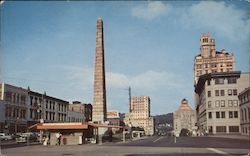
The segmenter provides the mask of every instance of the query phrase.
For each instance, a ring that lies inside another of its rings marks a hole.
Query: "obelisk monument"
[[[93,111],[93,122],[98,123],[104,123],[106,120],[107,109],[106,106],[106,92],[105,73],[105,65],[104,50],[104,46],[103,27],[103,22],[101,18],[98,18],[97,21],[96,40],[95,60],[94,80],[94,92]]]

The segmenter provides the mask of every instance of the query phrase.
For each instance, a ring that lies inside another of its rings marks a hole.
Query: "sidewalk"
[[[228,135],[230,134],[226,135],[227,134],[222,135],[218,134],[219,135],[209,135],[206,137],[210,137],[225,138],[235,139],[246,140],[250,140],[250,136],[242,135]]]

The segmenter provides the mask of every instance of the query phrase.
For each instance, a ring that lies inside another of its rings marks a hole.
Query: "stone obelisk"
[[[106,120],[107,109],[106,106],[106,93],[105,74],[105,67],[104,50],[104,46],[103,27],[103,22],[101,18],[98,18],[97,21],[96,40],[95,60],[94,82],[94,92],[93,111],[93,122],[100,123],[104,123]]]

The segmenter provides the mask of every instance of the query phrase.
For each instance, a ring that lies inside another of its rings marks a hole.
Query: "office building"
[[[200,76],[197,84],[195,88],[195,91],[198,96],[198,102],[196,107],[197,117],[197,123],[198,129],[201,133],[220,134],[238,134],[241,132],[240,127],[240,122],[239,105],[238,94],[242,91],[248,86],[250,86],[249,81],[250,77],[250,73],[242,73],[238,71],[234,71],[236,72],[231,72],[211,73]]]
[[[134,127],[140,127],[144,129],[146,135],[153,135],[154,133],[154,119],[150,114],[150,100],[149,96],[133,96],[131,99],[131,104],[130,109],[131,107],[131,112],[127,114],[126,115],[125,120],[124,120],[126,125],[130,125]]]
[[[28,91],[25,89],[11,85],[3,83],[1,83],[0,86],[0,100],[3,100],[2,104],[3,103],[5,103],[5,109],[4,113],[5,119],[5,123],[6,133],[13,133],[22,132],[26,131],[27,127],[28,113]]]
[[[211,73],[221,72],[225,72],[234,71],[235,69],[235,64],[234,57],[233,53],[230,53],[223,49],[221,51],[217,51],[215,45],[215,39],[211,38],[210,33],[207,34],[203,33],[200,38],[200,55],[199,53],[196,57],[195,55],[194,66],[194,84],[197,84],[198,79],[200,75]]]

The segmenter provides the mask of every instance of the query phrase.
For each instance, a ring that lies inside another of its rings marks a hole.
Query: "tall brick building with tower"
[[[220,72],[225,72],[234,71],[235,69],[235,64],[234,57],[233,53],[229,53],[224,49],[223,49],[220,51],[216,51],[215,43],[215,39],[211,38],[210,33],[207,34],[203,33],[200,38],[200,55],[199,53],[196,57],[195,55],[194,66],[194,84],[196,85],[198,81],[199,76],[204,74]]]

